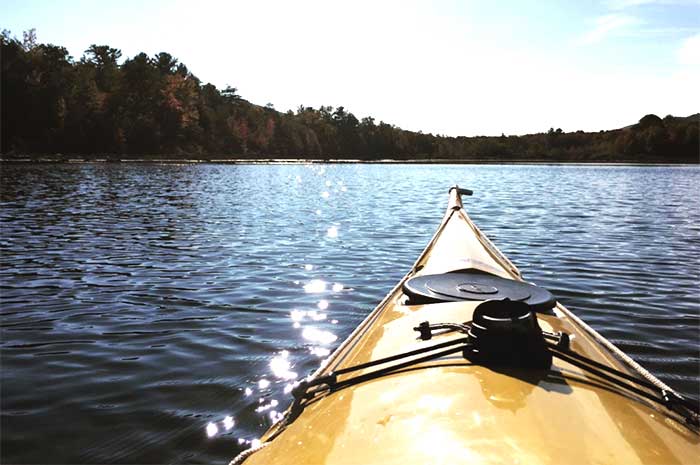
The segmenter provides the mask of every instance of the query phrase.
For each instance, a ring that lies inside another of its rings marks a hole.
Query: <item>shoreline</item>
[[[581,165],[638,166],[693,166],[700,165],[700,159],[694,162],[690,161],[643,160],[591,161],[577,161],[537,159],[533,160],[509,159],[496,160],[490,159],[421,159],[417,160],[389,159],[368,160],[360,159],[303,159],[261,158],[256,159],[238,158],[185,158],[181,159],[171,158],[66,158],[45,157],[31,158],[24,157],[20,158],[0,158],[0,164],[29,164],[33,163],[42,164],[125,164],[129,163],[140,164],[212,164],[256,165],[261,164],[265,165],[329,164],[397,164],[420,165]]]

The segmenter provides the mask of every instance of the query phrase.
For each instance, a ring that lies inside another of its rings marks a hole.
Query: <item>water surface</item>
[[[525,278],[551,290],[562,302],[668,384],[688,394],[699,389],[700,259],[700,171],[697,167],[401,165],[163,165],[134,164],[12,165],[1,166],[0,321],[2,463],[224,463],[262,434],[289,402],[288,385],[313,369],[347,335],[406,272],[437,228],[447,202],[447,187],[456,183],[476,191],[465,203],[472,218],[519,267]]]

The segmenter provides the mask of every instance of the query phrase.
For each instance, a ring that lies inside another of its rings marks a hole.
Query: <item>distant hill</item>
[[[659,117],[659,120],[671,125],[677,124],[688,123],[693,123],[700,124],[700,112],[689,116],[683,117],[668,115],[662,120]],[[630,129],[637,127],[638,128],[640,124],[641,120],[633,124],[632,124],[619,129],[623,130]],[[654,117],[657,115],[646,115]]]
[[[568,133],[552,128],[542,133],[519,136],[481,137],[450,137],[403,130],[393,125],[367,117],[360,120],[343,107],[299,107],[296,112],[279,113],[271,105],[259,106],[244,99],[231,87],[221,90],[210,84],[204,84],[172,55],[164,52],[151,57],[142,53],[119,64],[121,51],[106,45],[92,45],[79,60],[73,59],[64,47],[37,43],[30,32],[21,42],[5,30],[0,37],[2,64],[2,129],[0,149],[4,159],[49,157],[58,160],[71,158],[144,159],[185,158],[210,159],[330,159],[518,162],[523,161],[561,162],[669,162],[700,163],[700,145],[698,138],[700,113],[685,117],[647,115],[628,127],[609,131]]]
[[[689,122],[700,123],[700,113],[695,113],[695,114],[685,117],[675,117],[671,115],[667,115],[664,119],[664,122],[669,121],[673,123],[678,122]]]

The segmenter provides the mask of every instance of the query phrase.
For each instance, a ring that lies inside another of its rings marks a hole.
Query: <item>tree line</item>
[[[262,106],[244,100],[232,86],[221,90],[209,83],[205,84],[173,56],[165,52],[152,56],[142,53],[121,62],[121,50],[105,45],[91,45],[79,60],[73,59],[64,47],[38,43],[34,30],[26,31],[19,40],[6,30],[0,34],[2,122],[0,148],[5,159],[62,154],[90,157],[141,158],[250,158],[354,159],[531,161],[603,161],[700,162],[699,126],[700,114],[684,117],[645,115],[637,124],[621,129],[596,132],[566,132],[552,128],[545,132],[521,136],[479,137],[449,137],[405,130],[371,117],[358,118],[342,106],[300,107],[295,111],[279,112],[270,104]]]

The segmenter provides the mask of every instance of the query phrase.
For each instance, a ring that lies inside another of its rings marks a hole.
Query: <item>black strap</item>
[[[308,391],[313,387],[324,386],[331,389],[336,389],[340,384],[344,387],[350,385],[348,382],[352,381],[356,384],[382,375],[404,367],[438,358],[447,355],[447,351],[436,353],[386,368],[345,380],[339,383],[336,378],[341,375],[388,363],[409,357],[426,353],[453,346],[459,346],[450,350],[449,353],[455,353],[464,350],[468,345],[469,338],[464,337],[425,347],[368,362],[340,369],[329,374],[308,380],[302,381],[291,391],[295,398],[309,398],[314,396],[319,390]]]
[[[303,410],[305,403],[320,394],[333,392],[396,372],[405,368],[460,352],[465,356],[474,346],[467,337],[460,338],[337,370],[326,375],[300,382],[292,391],[294,398],[290,411],[291,417],[288,421],[293,421]],[[555,334],[543,332],[544,336],[557,343],[546,342],[547,350],[554,356],[583,370],[646,399],[660,404],[682,416],[689,425],[700,427],[700,403],[694,399],[684,397],[674,392],[664,390],[648,381],[620,371],[572,351],[568,346],[569,337],[564,333]],[[339,381],[338,376],[415,356],[427,353],[427,355],[409,360],[383,368]],[[441,324],[428,326],[432,329],[440,329],[461,330],[468,325]],[[633,384],[653,390],[656,395],[640,389]],[[422,335],[426,334],[424,325]]]

